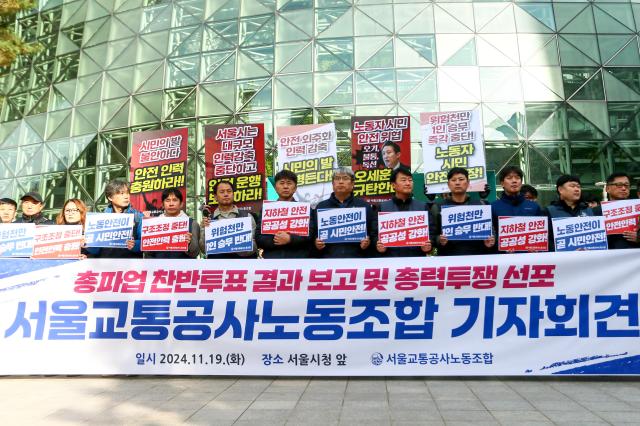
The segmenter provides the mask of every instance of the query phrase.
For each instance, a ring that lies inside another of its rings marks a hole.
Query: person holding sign
[[[20,216],[14,223],[33,223],[37,225],[52,225],[55,223],[41,214],[44,207],[43,198],[38,192],[27,192],[21,199],[22,216]]]
[[[104,213],[126,213],[134,215],[134,225],[132,231],[132,236],[126,243],[126,248],[114,247],[89,248],[88,251],[93,257],[106,258],[142,258],[143,254],[140,248],[141,247],[142,213],[130,206],[130,184],[121,180],[112,180],[105,186],[105,196],[110,204],[105,208]]]
[[[56,215],[55,223],[59,225],[80,225],[84,228],[86,220],[87,209],[86,205],[82,200],[73,198],[75,199],[69,199],[64,203],[63,208],[57,216]],[[81,258],[89,257],[90,253],[87,248],[81,247]]]
[[[186,234],[186,240],[188,244],[188,251],[147,251],[143,254],[145,258],[163,259],[192,259],[197,258],[200,253],[200,247],[199,243],[200,229],[199,224],[191,218],[183,211],[184,201],[182,193],[179,188],[166,188],[161,195],[163,213],[159,216],[164,217],[172,217],[181,218],[189,221],[189,228],[190,232]]]
[[[608,201],[615,201],[626,200],[630,198],[631,182],[630,176],[625,173],[612,173],[606,180],[606,185],[605,189],[608,195]],[[628,230],[620,234],[607,234],[608,249],[617,249],[640,248],[640,229],[636,229],[636,232]],[[593,209],[594,216],[603,216],[603,211],[602,204]]]
[[[393,170],[391,174],[390,180],[392,187],[395,192],[391,199],[380,204],[380,213],[395,212],[404,212],[415,211],[417,212],[428,211],[426,204],[413,198],[413,189],[414,185],[411,171],[404,167],[400,167]],[[432,250],[431,239],[427,234],[427,240],[422,246],[404,247],[386,247],[379,238],[376,244],[376,249],[380,254],[391,257],[415,257],[424,256]],[[434,222],[430,219],[429,222]]]
[[[582,201],[581,184],[580,180],[577,176],[563,175],[556,180],[556,188],[558,195],[558,200],[552,202],[547,208],[547,215],[551,226],[553,218],[560,218],[579,217],[594,216],[592,209],[588,207],[586,203]],[[553,232],[553,227],[550,226],[549,238],[550,244],[550,251],[556,250],[552,247],[554,239]]]
[[[15,220],[17,208],[17,202],[10,198],[0,198],[0,223],[11,223]]]
[[[234,196],[235,188],[232,182],[228,181],[218,181],[213,188],[213,193],[218,206],[213,212],[212,216],[205,216],[200,225],[200,250],[206,254],[206,243],[205,230],[212,221],[249,217],[251,218],[252,234],[251,232],[252,244],[252,249],[247,251],[229,253],[213,254],[207,255],[207,259],[229,259],[246,258],[254,255],[256,251],[255,233],[256,227],[256,223],[254,217],[247,210],[239,210],[234,203]]]
[[[438,255],[446,256],[459,255],[471,255],[490,254],[495,243],[495,238],[493,235],[483,240],[451,240],[443,234],[442,219],[442,209],[451,206],[467,206],[488,205],[486,201],[482,200],[478,201],[471,200],[467,193],[470,184],[468,171],[465,168],[455,167],[450,169],[447,175],[447,182],[450,193],[449,197],[438,204],[434,204],[432,208],[432,216],[434,220],[434,231],[437,238]]]
[[[307,235],[295,235],[288,232],[279,231],[274,234],[266,234],[259,232],[256,238],[258,246],[263,250],[262,257],[268,259],[306,258],[310,256],[311,238]],[[294,195],[297,190],[297,175],[293,172],[289,170],[281,170],[275,176],[275,189],[278,195],[278,201],[287,202],[296,202]]]
[[[318,231],[317,226],[314,230],[314,244],[319,253],[319,256],[323,258],[352,258],[365,257],[371,242],[376,240],[377,236],[377,221],[374,215],[372,207],[365,201],[353,195],[355,176],[352,170],[345,167],[334,170],[332,178],[332,185],[333,191],[329,199],[320,202],[312,213],[311,223],[316,226],[318,222],[318,212],[322,210],[353,208],[360,208],[364,209],[366,218],[366,235],[358,242],[349,242],[327,243],[318,237]]]

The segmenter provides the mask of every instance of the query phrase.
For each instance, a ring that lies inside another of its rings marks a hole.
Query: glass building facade
[[[350,116],[355,115],[411,115],[413,170],[421,170],[419,112],[481,108],[489,169],[499,170],[507,164],[519,164],[525,171],[527,180],[549,197],[555,189],[554,180],[562,173],[578,174],[591,190],[612,171],[627,171],[633,176],[640,176],[640,55],[639,51],[640,1],[463,1],[367,0],[191,0],[177,1],[129,0],[41,0],[38,11],[18,17],[15,30],[27,41],[38,41],[44,48],[34,56],[21,58],[8,69],[0,69],[0,86],[3,96],[0,119],[0,195],[16,197],[29,190],[42,190],[48,212],[58,211],[66,197],[79,197],[98,209],[104,204],[103,187],[109,179],[127,176],[133,131],[180,127],[189,127],[189,210],[201,203],[205,193],[203,126],[211,124],[265,122],[268,173],[273,175],[275,127],[283,125],[336,122],[340,163],[350,165]]]

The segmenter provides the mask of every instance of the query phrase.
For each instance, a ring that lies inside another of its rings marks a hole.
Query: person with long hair
[[[64,202],[63,208],[57,216],[55,222],[60,225],[81,225],[84,227],[86,219],[87,208],[84,202],[79,199],[72,198]]]

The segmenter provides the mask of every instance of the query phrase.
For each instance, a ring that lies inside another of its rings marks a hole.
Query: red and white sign
[[[76,259],[80,257],[83,240],[83,232],[82,225],[45,225],[43,226],[37,226],[35,230],[33,251],[32,258],[37,259]]]
[[[279,232],[286,232],[293,235],[309,236],[310,210],[310,203],[302,202],[296,202],[276,201],[274,202],[266,202],[263,204],[261,228],[261,234],[275,234]]]
[[[150,218],[144,218],[142,224],[142,239],[141,243],[142,251],[187,251],[189,244],[188,238],[189,228],[189,218],[185,215],[174,217],[161,216]]]
[[[548,217],[529,217],[517,216],[515,217],[499,217],[498,249],[501,251],[548,251]]]
[[[602,211],[605,221],[606,232],[608,235],[615,234],[622,234],[626,231],[637,231],[638,227],[638,221],[640,214],[640,199],[629,199],[627,200],[619,200],[602,203]]]
[[[428,220],[428,212],[424,211],[420,212],[411,212],[397,212],[379,213],[378,222],[378,240],[386,247],[399,247],[422,246],[429,241]]]

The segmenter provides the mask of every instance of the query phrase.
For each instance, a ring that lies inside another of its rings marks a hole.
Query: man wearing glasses
[[[624,200],[630,198],[631,181],[630,177],[625,173],[613,173],[606,180],[606,190],[609,201]],[[607,235],[609,249],[617,249],[638,248],[640,247],[638,231],[626,231],[622,234]],[[602,207],[599,206],[593,209],[595,216],[602,216]]]

